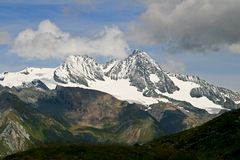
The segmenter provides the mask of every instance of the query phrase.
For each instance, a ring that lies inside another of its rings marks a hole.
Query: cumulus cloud
[[[161,65],[162,68],[166,71],[168,71],[174,73],[185,73],[187,66],[186,68],[186,64],[176,59],[172,58],[167,58]]]
[[[45,20],[40,23],[37,30],[27,29],[19,33],[14,42],[10,51],[22,57],[30,59],[42,59],[42,60],[50,58],[64,58],[69,55],[75,54],[79,55],[102,56],[106,56],[120,58],[125,57],[128,53],[129,47],[126,41],[125,41],[123,32],[117,27],[106,27],[96,35],[90,38],[88,37],[73,36],[66,32],[61,31],[61,29],[52,22],[48,20]]]
[[[3,45],[10,44],[11,41],[11,37],[9,33],[5,31],[0,31],[0,45]]]
[[[195,52],[203,52],[207,50],[217,50],[226,47],[235,52],[240,53],[240,23],[239,19],[240,15],[240,0],[166,0],[153,0],[151,1],[146,1],[147,5],[147,9],[141,16],[138,22],[136,22],[130,25],[130,34],[133,41],[144,44],[167,44],[172,52],[188,51]]]

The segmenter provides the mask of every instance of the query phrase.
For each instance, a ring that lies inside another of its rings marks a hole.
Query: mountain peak
[[[174,85],[174,84],[163,71],[153,58],[152,58],[145,52],[138,50],[134,50],[133,53],[126,58],[120,61],[112,63],[109,65],[107,72],[104,72],[106,76],[111,78],[112,79],[116,80],[123,79],[128,79],[131,85],[136,87],[138,91],[143,92],[144,95],[151,96],[157,95],[156,91],[157,92],[165,92],[172,93],[179,88]],[[152,77],[155,77],[155,80],[152,80]]]
[[[145,52],[138,49],[135,49],[129,57],[147,57],[153,59],[148,55],[149,54]]]
[[[96,64],[96,60],[93,58],[89,56],[85,55],[71,55],[67,57],[64,63],[66,64],[67,63],[76,63],[87,62],[92,61],[90,62],[95,62]]]
[[[133,50],[133,53],[131,54],[139,54],[144,53],[144,52],[138,49]]]
[[[59,82],[66,83],[70,82],[83,84],[84,85],[88,86],[88,84],[87,80],[104,80],[103,77],[104,76],[100,66],[96,61],[96,60],[91,57],[84,55],[72,55],[74,56],[69,56],[63,64],[59,67],[58,67],[54,73],[54,79]]]
[[[134,50],[132,54],[130,56],[126,58],[126,62],[127,61],[131,63],[135,63],[133,64],[135,65],[141,66],[149,68],[150,66],[153,67],[157,68],[158,70],[162,71],[162,70],[158,63],[147,53],[138,49]]]

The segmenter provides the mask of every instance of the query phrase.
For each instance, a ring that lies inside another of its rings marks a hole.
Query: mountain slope
[[[128,143],[132,144],[137,142],[144,143],[149,141],[154,138],[169,133],[160,124],[168,125],[170,123],[161,121],[160,116],[156,121],[156,116],[152,116],[150,112],[144,111],[144,106],[137,104],[130,104],[125,101],[121,101],[108,94],[97,91],[78,88],[67,87],[62,87],[58,86],[56,90],[51,91],[55,93],[50,97],[46,96],[38,100],[37,108],[43,113],[54,118],[69,128],[69,129],[74,135],[81,136],[87,133],[91,137],[93,142],[107,142]],[[183,113],[184,116],[179,117],[179,122],[174,125],[179,128],[173,132],[192,127],[192,125],[185,124],[185,120],[189,118],[193,118],[193,115],[186,115]],[[162,104],[156,107],[162,108],[161,114],[164,114],[168,109]],[[193,125],[200,124],[200,120],[196,120]],[[172,112],[182,112],[176,109]]]
[[[38,111],[22,101],[15,95],[4,90],[0,94],[0,142],[0,156],[4,156],[18,151],[22,151],[38,143],[38,142],[42,142],[49,141],[49,142],[58,141],[65,137],[65,141],[66,140],[71,137],[71,133],[67,131],[65,127],[56,121],[52,118],[46,116],[38,112]]]
[[[201,159],[240,159],[239,153],[240,149],[240,138],[239,140],[240,134],[240,110],[236,110],[231,112],[226,113],[212,120],[201,126],[170,136],[154,141],[148,145],[154,148],[160,145],[170,145],[176,149],[180,149],[192,151],[196,153]]]
[[[215,160],[237,160],[240,158],[239,154],[240,148],[239,144],[240,142],[239,135],[240,137],[240,123],[239,119],[240,115],[240,110],[225,113],[217,118],[216,118],[201,126],[170,136],[164,137],[142,146],[137,145],[133,146],[105,145],[72,145],[46,146],[34,149],[6,157],[5,159],[9,160],[16,159],[14,160],[23,159],[40,159],[44,158],[55,159],[85,159],[89,160],[94,159],[117,159],[121,160],[125,159],[142,160],[153,160],[157,159],[170,160]]]

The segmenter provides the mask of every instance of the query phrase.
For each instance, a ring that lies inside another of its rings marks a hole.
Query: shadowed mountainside
[[[8,160],[33,159],[37,160],[44,159],[59,159],[63,160],[72,159],[84,159],[91,160],[96,159],[103,160],[114,159],[121,160],[125,159],[134,160],[153,160],[157,159],[170,160],[216,160],[237,160],[240,158],[239,154],[240,148],[240,110],[225,113],[201,126],[194,128],[169,136],[155,140],[150,143],[141,146],[137,145],[131,146],[109,145],[89,145],[85,144],[79,145],[75,145],[43,146],[39,148],[32,149],[28,151],[9,156],[4,159]]]

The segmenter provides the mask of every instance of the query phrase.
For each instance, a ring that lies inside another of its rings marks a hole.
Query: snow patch
[[[108,77],[104,77],[105,81],[95,80],[97,81],[88,81],[89,87],[89,89],[92,89],[102,91],[112,95],[117,98],[121,100],[125,100],[131,103],[131,102],[138,103],[145,105],[149,105],[151,104],[158,103],[158,102],[155,98],[143,96],[142,92],[137,91],[137,88],[133,86],[130,85],[129,79],[124,79],[114,80]]]
[[[148,111],[152,109],[152,107],[148,106],[147,107],[144,111]]]
[[[240,104],[240,101],[235,101],[235,104]]]
[[[170,102],[168,99],[164,98],[155,98],[143,96],[143,93],[138,91],[136,87],[130,85],[129,79],[124,79],[114,80],[108,77],[104,77],[105,81],[98,80],[94,81],[92,81],[88,80],[88,83],[89,87],[75,83],[68,82],[70,83],[66,84],[57,84],[66,87],[78,87],[86,89],[96,90],[104,92],[110,94],[120,100],[127,101],[130,103],[135,103],[144,105],[148,106],[152,104],[155,104],[159,102],[169,103]],[[148,107],[148,110],[152,108],[150,107]]]
[[[157,100],[161,102],[168,103],[170,102],[168,99],[164,98],[156,98]]]
[[[149,79],[150,77],[150,79],[153,83],[157,83],[159,81],[159,77],[155,74],[150,74]]]
[[[183,108],[184,107],[177,106],[178,109],[185,111],[189,113],[190,113],[190,111]]]
[[[18,72],[9,72],[9,73],[5,75],[4,80],[0,81],[0,83],[1,85],[10,87],[10,88],[14,86],[16,87],[21,86],[25,83],[29,83],[33,81],[35,79],[41,80],[43,83],[51,89],[55,89],[56,85],[56,82],[55,82],[53,77],[55,68],[28,68]]]

